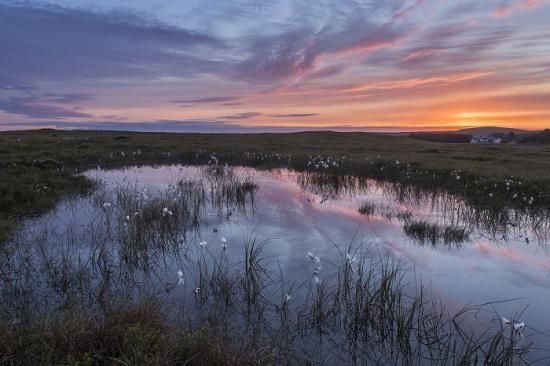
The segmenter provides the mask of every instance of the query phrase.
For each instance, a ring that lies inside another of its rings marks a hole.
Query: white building
[[[498,144],[502,143],[502,139],[501,138],[497,138],[480,136],[476,136],[472,138],[471,143],[474,144]]]

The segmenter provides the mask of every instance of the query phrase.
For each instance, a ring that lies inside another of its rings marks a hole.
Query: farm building
[[[480,136],[476,136],[471,139],[473,140],[469,141],[473,144],[498,144],[502,143],[502,139],[500,138],[486,137]]]

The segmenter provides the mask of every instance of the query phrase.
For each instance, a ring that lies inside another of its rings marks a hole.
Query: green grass
[[[477,204],[494,204],[510,198],[503,188],[492,189],[493,184],[511,176],[522,181],[521,196],[536,195],[536,203],[550,203],[550,147],[510,145],[490,146],[425,142],[407,137],[365,133],[315,132],[284,134],[189,134],[38,130],[39,131],[0,132],[0,242],[4,241],[23,218],[35,216],[50,208],[65,194],[81,194],[91,188],[91,183],[74,173],[100,165],[104,167],[116,167],[137,164],[187,163],[206,163],[213,152],[223,162],[255,166],[286,165],[299,169],[306,169],[306,163],[311,155],[346,157],[336,172],[362,175],[393,181],[407,181],[425,187],[442,187],[454,193],[461,194]],[[458,169],[463,178],[459,183],[448,173]],[[489,200],[487,196],[494,191],[497,198]],[[379,170],[388,163],[393,163],[386,170]],[[413,167],[404,172],[408,163]]]

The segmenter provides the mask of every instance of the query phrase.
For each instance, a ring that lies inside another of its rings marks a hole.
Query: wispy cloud
[[[36,87],[27,83],[22,82],[9,77],[4,76],[0,75],[0,90],[9,91],[17,91],[26,93],[30,93],[36,89]]]
[[[337,29],[327,26],[318,31],[306,26],[299,29],[268,36],[258,36],[253,38],[248,50],[252,55],[237,68],[239,73],[243,78],[262,80],[291,78],[316,72],[319,61],[324,58],[333,57],[337,58],[362,54],[367,54],[383,48],[391,46],[404,35],[392,27],[370,22],[363,16],[359,15],[347,22],[343,28]],[[334,67],[325,71],[337,73],[337,69]]]
[[[437,53],[437,50],[432,48],[426,48],[424,49],[420,49],[409,53],[401,59],[401,63],[411,63],[419,61],[431,56]]]
[[[278,118],[304,118],[317,116],[320,114],[314,113],[291,113],[289,114],[273,114],[269,115],[269,117]]]
[[[60,103],[78,103],[88,101],[92,99],[92,95],[85,93],[64,93],[60,94],[56,93],[47,93],[40,96],[45,102]]]
[[[295,94],[322,94],[326,93],[339,94],[347,94],[372,91],[383,91],[399,89],[408,89],[426,86],[427,85],[445,85],[481,78],[493,74],[489,71],[475,71],[459,74],[430,76],[422,78],[416,78],[401,80],[376,82],[356,84],[346,85],[339,85],[322,88],[290,88],[277,90],[275,93],[280,95]]]
[[[493,15],[496,17],[503,17],[510,16],[514,11],[521,10],[527,10],[532,9],[538,6],[543,4],[543,0],[521,0],[519,1],[508,1],[504,2],[494,11]]]
[[[256,112],[243,112],[245,113],[240,113],[231,115],[223,116],[222,116],[218,118],[233,120],[244,120],[249,119],[263,115],[262,113]]]
[[[220,103],[224,103],[231,102],[241,99],[237,97],[219,96],[214,96],[212,97],[208,97],[193,99],[188,99],[176,100],[172,101],[172,103],[181,104],[199,104]]]
[[[20,115],[32,118],[92,118],[93,116],[87,113],[80,112],[76,109],[69,109],[57,105],[45,104],[33,98],[21,98],[11,97],[13,98],[0,99],[0,110],[10,114]]]

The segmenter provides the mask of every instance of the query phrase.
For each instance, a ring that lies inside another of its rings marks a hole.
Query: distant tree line
[[[516,133],[512,131],[508,133],[496,133],[491,135],[492,138],[501,138],[503,142],[508,143],[531,144],[535,144],[539,145],[544,144],[550,144],[550,129],[546,129],[540,132],[526,133]],[[432,142],[455,143],[470,143],[474,135],[469,134],[451,133],[422,132],[420,133],[411,133],[410,137],[415,139]]]
[[[520,138],[518,142],[528,144],[550,144],[550,129],[545,129],[543,131],[525,136],[521,138]]]

